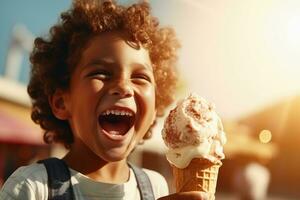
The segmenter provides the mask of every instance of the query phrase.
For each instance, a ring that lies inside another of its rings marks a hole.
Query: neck
[[[106,161],[101,158],[95,154],[90,152],[89,153],[85,152],[78,152],[76,148],[69,150],[69,152],[63,159],[68,165],[71,168],[75,170],[96,181],[102,182],[119,184],[128,181],[129,177],[129,168],[127,164],[127,160],[125,159],[119,161],[111,162]]]

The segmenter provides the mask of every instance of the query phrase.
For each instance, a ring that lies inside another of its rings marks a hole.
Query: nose
[[[112,86],[109,90],[109,94],[115,96],[119,96],[121,98],[127,98],[133,96],[134,92],[133,93],[133,89],[130,83],[127,79],[123,78],[121,78],[117,80],[112,84]]]

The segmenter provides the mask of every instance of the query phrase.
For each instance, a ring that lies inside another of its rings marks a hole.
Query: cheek
[[[102,81],[95,79],[91,81],[90,84],[89,89],[90,87],[91,92],[95,92],[96,93],[103,89],[104,85],[104,83]]]
[[[103,91],[104,85],[102,81],[96,80],[92,80],[87,83],[83,85],[76,91],[75,96],[76,101],[78,101],[77,103],[81,104],[84,103],[88,110],[88,107],[92,107],[96,105],[94,104],[97,104],[97,100],[101,90],[102,91]]]
[[[72,108],[71,106],[72,113],[72,117],[73,121],[76,121],[73,123],[82,123],[87,121],[91,121],[91,117],[96,117],[91,113],[95,113],[96,109],[96,107],[98,104],[98,98],[99,92],[103,87],[103,83],[99,81],[91,81],[84,84],[82,84],[72,91]]]
[[[154,118],[155,120],[156,114],[155,97],[156,97],[155,93],[155,89],[156,88],[152,87],[145,90],[144,89],[142,94],[144,99],[143,103],[144,103],[144,123],[146,131],[147,131],[150,126],[153,122]]]
[[[147,125],[151,124],[154,116],[153,116],[155,112],[155,91],[154,87],[145,87],[143,88],[138,88],[138,90],[136,90],[136,94],[135,99],[138,109],[139,122],[140,123],[136,124],[138,129],[148,129]]]
[[[154,87],[150,87],[148,88],[143,90],[142,96],[143,94],[145,101],[145,103],[147,107],[146,109],[148,109],[150,111],[154,111],[155,109],[155,99],[156,95],[155,93],[155,89]]]

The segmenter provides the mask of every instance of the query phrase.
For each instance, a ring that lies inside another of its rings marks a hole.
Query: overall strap
[[[140,192],[141,200],[155,200],[153,191],[152,186],[152,185],[148,176],[143,170],[137,167],[132,164],[128,163],[131,168],[133,171],[135,175],[137,181],[139,192]]]
[[[68,167],[64,161],[60,159],[56,158],[49,158],[47,159],[38,161],[38,163],[42,163],[44,164],[47,171],[48,177],[48,200],[74,200],[73,188],[72,188],[70,172]]]

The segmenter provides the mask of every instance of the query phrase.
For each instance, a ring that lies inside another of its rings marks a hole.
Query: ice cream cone
[[[173,169],[174,180],[176,188],[176,192],[198,191],[202,191],[207,193],[209,197],[209,200],[214,200],[214,195],[216,190],[216,186],[218,174],[219,169],[222,164],[221,162],[216,164],[213,163],[208,160],[201,158],[194,158],[186,168],[181,169],[174,166],[173,167],[172,165]]]

